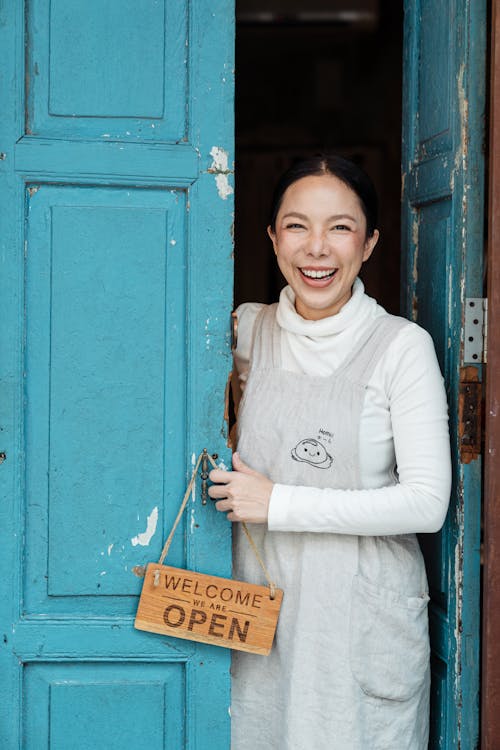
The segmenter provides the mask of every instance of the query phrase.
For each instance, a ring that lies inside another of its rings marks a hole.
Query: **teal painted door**
[[[430,624],[432,647],[432,687],[431,748],[477,748],[478,730],[480,574],[480,532],[481,458],[463,455],[466,440],[458,423],[460,387],[482,377],[481,366],[464,360],[464,320],[466,298],[483,296],[483,172],[486,6],[484,0],[406,0],[405,5],[405,57],[403,149],[403,255],[406,262],[403,272],[404,304],[407,313],[431,332],[448,388],[454,479],[450,510],[442,533],[422,538],[431,591]]]
[[[224,388],[230,367],[229,327],[232,280],[232,253],[233,9],[231,0],[7,0],[0,9],[0,99],[0,307],[0,451],[7,455],[1,466],[0,747],[9,750],[113,750],[220,749],[229,746],[229,654],[226,650],[134,631],[133,620],[141,585],[131,568],[156,559],[178,509],[195,457],[205,446],[225,460]],[[213,574],[230,575],[230,529],[211,506],[202,507],[198,491],[176,536],[167,562]]]

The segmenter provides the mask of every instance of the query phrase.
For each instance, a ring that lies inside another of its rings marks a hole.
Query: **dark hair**
[[[274,233],[276,220],[285,193],[288,187],[300,179],[309,176],[332,175],[343,182],[357,195],[366,220],[367,228],[367,237],[371,237],[377,227],[378,201],[376,192],[373,183],[366,173],[357,165],[351,161],[335,154],[320,154],[295,161],[292,165],[281,177],[276,186],[271,204],[270,227]]]

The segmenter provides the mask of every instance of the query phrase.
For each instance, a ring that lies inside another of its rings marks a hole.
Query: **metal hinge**
[[[487,362],[487,332],[488,324],[487,320],[488,302],[487,298],[466,298],[465,314],[464,349],[464,364],[479,364]]]
[[[479,457],[481,453],[482,435],[482,384],[479,380],[479,368],[472,366],[460,367],[459,400],[458,416],[459,420],[458,427],[460,443],[460,455],[462,463],[469,463]]]

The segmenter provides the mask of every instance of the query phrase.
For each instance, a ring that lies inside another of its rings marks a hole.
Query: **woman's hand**
[[[208,489],[210,498],[219,500],[215,504],[217,510],[223,512],[228,511],[227,518],[231,521],[242,521],[254,523],[267,523],[269,505],[273,484],[267,477],[249,468],[240,458],[238,453],[234,453],[232,459],[233,471],[227,471],[219,469],[213,469],[208,476],[215,484]]]

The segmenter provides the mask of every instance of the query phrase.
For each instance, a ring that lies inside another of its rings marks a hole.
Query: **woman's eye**
[[[305,226],[299,223],[293,222],[286,225],[287,230],[288,229],[303,229],[304,227]]]
[[[335,231],[350,231],[350,227],[348,225],[338,224],[336,225],[335,225],[331,228]]]

